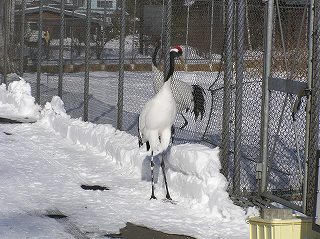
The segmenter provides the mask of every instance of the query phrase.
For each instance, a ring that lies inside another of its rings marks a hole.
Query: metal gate
[[[317,57],[319,32],[319,16],[319,3],[313,8],[313,1],[287,1],[269,0],[262,4],[255,1],[240,1],[226,0],[225,39],[223,61],[223,67],[215,85],[210,87],[212,102],[212,107],[209,120],[204,139],[217,144],[221,147],[221,172],[228,178],[230,195],[241,204],[261,203],[276,202],[312,216],[313,199],[314,195],[313,179],[316,163],[315,153],[318,147],[319,121],[319,83],[317,79],[319,68],[319,62]],[[221,125],[221,136],[213,137],[209,132],[214,130]],[[223,106],[223,114],[217,117],[215,107]]]
[[[312,166],[313,162],[309,155],[309,132],[317,129],[310,128],[310,118],[313,113],[310,109],[310,103],[312,87],[312,53],[313,6],[312,1],[302,2],[294,5],[282,4],[278,0],[268,2],[266,11],[265,54],[263,82],[263,92],[261,136],[261,151],[262,163],[258,165],[258,170],[262,170],[261,185],[262,196],[302,212],[307,212],[307,196],[308,164]]]

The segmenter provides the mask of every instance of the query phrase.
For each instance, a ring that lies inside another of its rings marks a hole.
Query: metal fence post
[[[123,101],[124,81],[124,58],[125,42],[125,38],[126,18],[126,0],[122,0],[121,5],[122,6],[121,13],[121,18],[120,22],[121,26],[119,50],[119,72],[118,93],[118,101],[117,105],[118,109],[117,128],[117,129],[121,130],[122,129],[123,121]]]
[[[165,55],[164,62],[164,78],[165,78],[169,70],[170,66],[170,58],[169,53],[171,45],[171,33],[172,15],[172,2],[171,0],[167,0],[167,4],[165,14],[165,29],[164,33],[165,37],[164,42]]]
[[[211,15],[210,30],[210,40],[209,55],[210,53],[209,57],[209,61],[210,67],[212,67],[213,61],[212,57],[212,53],[213,37],[213,25],[214,9],[214,1],[212,1],[211,6]]]
[[[90,27],[91,21],[91,0],[87,0],[87,4],[86,15],[87,15],[86,20],[86,29],[85,56],[85,69],[84,88],[84,106],[83,119],[84,121],[88,121],[88,113],[89,93],[89,70],[90,64],[89,60],[90,54],[90,37],[91,25]]]
[[[308,178],[307,197],[306,214],[311,216],[313,213],[314,199],[316,191],[315,181],[316,175],[316,167],[318,166],[317,157],[317,150],[319,146],[319,125],[320,103],[320,2],[315,0],[314,12],[315,10],[314,27],[314,48],[313,50],[314,54],[313,71],[312,92],[311,96],[310,117],[310,137],[309,146],[308,169]]]
[[[308,97],[307,101],[306,110],[306,122],[305,143],[305,154],[304,171],[303,192],[303,204],[302,206],[304,214],[306,212],[307,192],[308,179],[307,174],[308,176],[308,165],[309,151],[310,129],[310,116],[311,110],[310,112],[311,102],[311,97]],[[309,30],[308,35],[308,80],[307,85],[308,83],[308,89],[312,89],[312,81],[313,73],[312,75],[313,63],[313,42],[314,20],[314,0],[310,0],[309,12],[308,16],[309,16],[308,26]]]
[[[21,19],[21,27],[20,44],[21,49],[20,54],[20,76],[23,77],[24,71],[24,54],[25,48],[24,44],[25,26],[25,16],[26,4],[26,0],[22,0],[22,4]]]
[[[10,2],[6,1],[4,3],[4,54],[3,58],[4,69],[3,78],[3,82],[7,87],[7,82],[8,64],[8,35],[9,37],[8,30],[8,24],[9,12],[8,14],[9,8],[9,3]]]
[[[242,105],[243,91],[244,69],[244,43],[245,21],[245,0],[239,0],[237,3],[237,29],[236,33],[237,43],[237,48],[236,71],[236,80],[235,103],[236,103],[235,110],[235,142],[234,165],[234,175],[233,190],[234,194],[239,195],[240,193],[241,179],[240,181],[241,173],[241,146],[242,124]]]
[[[59,68],[58,87],[58,96],[62,99],[63,79],[63,72],[64,64],[63,59],[64,43],[65,21],[65,1],[61,1],[61,5],[60,20],[60,35],[59,54]]]
[[[43,0],[40,0],[39,3],[39,17],[38,36],[38,45],[37,64],[37,75],[36,94],[36,101],[39,105],[40,103],[40,90],[41,74],[41,70],[42,52],[42,42],[43,22]]]
[[[267,183],[268,149],[268,129],[269,107],[269,90],[268,83],[271,72],[272,43],[273,22],[274,0],[269,0],[266,4],[265,10],[266,14],[265,23],[264,50],[265,48],[264,57],[263,75],[262,90],[262,96],[261,127],[261,152],[262,170],[262,174],[261,183],[259,189],[261,193],[265,192],[267,188]]]
[[[137,0],[134,0],[134,7],[133,22],[133,31],[132,36],[133,34],[132,43],[132,56],[131,63],[134,64],[135,56],[135,40],[136,24],[136,10]]]
[[[75,23],[74,18],[75,11],[75,7],[74,4],[75,4],[73,1],[72,6],[72,18],[71,23],[72,21],[72,27],[71,26],[70,32],[71,36],[70,49],[70,59],[72,66],[74,62],[73,63],[74,45],[74,30],[72,28],[73,26],[74,28]]]
[[[229,158],[230,136],[230,113],[231,101],[230,103],[231,97],[231,84],[233,77],[233,44],[234,24],[233,20],[234,16],[234,4],[233,0],[227,0],[226,25],[226,46],[225,51],[226,56],[225,63],[224,85],[223,100],[223,115],[222,126],[221,159],[221,172],[226,178],[228,177],[229,163]]]
[[[189,41],[189,28],[190,12],[190,5],[193,3],[187,3],[187,11],[186,28],[186,41],[185,45],[186,43],[185,56],[185,63],[186,71],[188,71],[188,63],[189,51],[189,47],[188,43],[189,45],[188,39]]]

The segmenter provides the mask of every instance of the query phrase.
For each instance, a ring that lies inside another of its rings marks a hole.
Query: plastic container
[[[320,233],[316,232],[312,230],[312,222],[311,218],[305,217],[295,217],[292,219],[285,219],[287,220],[279,219],[263,219],[258,217],[249,218],[250,230],[250,239],[320,239]]]

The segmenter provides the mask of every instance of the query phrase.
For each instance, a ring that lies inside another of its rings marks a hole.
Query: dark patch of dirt
[[[0,124],[15,124],[28,123],[32,123],[36,122],[34,120],[27,117],[17,119],[13,119],[0,117]]]
[[[47,214],[44,216],[50,217],[48,218],[58,219],[67,218],[67,216],[63,214]]]
[[[181,235],[175,234],[170,234],[164,233],[160,231],[153,230],[146,227],[136,225],[128,222],[124,228],[120,229],[120,234],[111,234],[105,235],[106,238],[129,239],[144,239],[148,238],[157,239],[195,239],[195,238],[188,236]]]
[[[3,124],[18,124],[23,122],[21,122],[16,120],[5,118],[0,117],[0,123]]]
[[[2,132],[7,135],[12,135],[12,133],[6,132]]]
[[[83,185],[82,183],[81,187],[82,189],[87,190],[91,190],[95,191],[97,190],[102,191],[109,190],[109,188],[104,186],[96,185]]]

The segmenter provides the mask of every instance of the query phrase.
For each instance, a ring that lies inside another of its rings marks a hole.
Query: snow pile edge
[[[221,218],[228,218],[239,217],[244,218],[244,211],[239,207],[234,205],[230,199],[226,190],[227,181],[223,175],[219,173],[220,167],[218,148],[212,149],[203,145],[193,144],[184,144],[171,147],[171,154],[167,158],[167,175],[169,188],[173,197],[188,204],[193,208],[204,210],[210,215]],[[54,96],[51,103],[47,103],[41,113],[40,119],[37,123],[44,127],[51,129],[58,133],[63,137],[70,140],[74,143],[97,150],[100,153],[111,156],[112,160],[121,168],[132,174],[143,179],[150,179],[150,162],[145,158],[149,156],[144,147],[138,148],[137,138],[125,132],[117,130],[109,124],[99,125],[87,122],[84,122],[80,119],[72,119],[64,110],[63,103],[58,96]],[[162,174],[158,179],[157,187],[162,187],[163,183]],[[160,171],[159,166],[159,159],[158,162],[158,172]],[[161,194],[158,189],[157,194]]]
[[[31,94],[31,88],[30,84],[20,77],[19,76],[20,80],[19,81],[15,81],[11,82],[8,86],[8,90],[6,89],[6,85],[1,83],[0,88],[0,102],[4,104],[7,104],[12,105],[12,108],[17,110],[18,114],[22,116],[23,117],[33,117],[37,119],[39,115],[41,107],[39,105],[35,104],[35,99]]]

